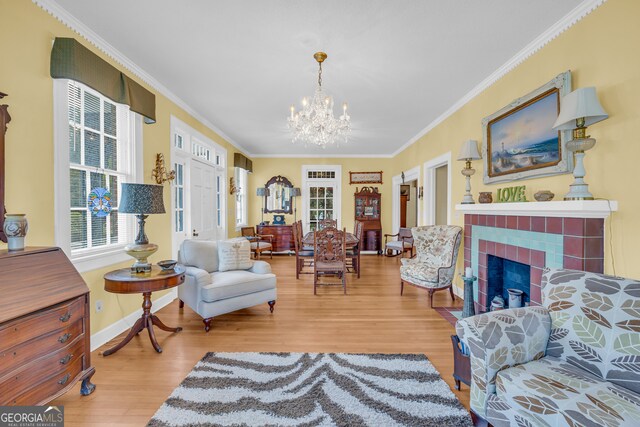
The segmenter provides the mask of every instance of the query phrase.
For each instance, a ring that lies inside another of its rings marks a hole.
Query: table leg
[[[123,347],[136,335],[145,328],[144,318],[139,318],[134,324],[125,339],[115,346],[111,348],[104,351],[102,356],[108,356],[114,353]]]
[[[158,317],[152,314],[151,316],[151,320],[152,324],[157,326],[161,329],[165,331],[172,332],[178,332],[182,330],[182,327],[177,327],[173,328],[166,326],[163,322],[162,323]]]
[[[171,332],[178,332],[183,329],[180,327],[172,328],[168,327],[161,322],[157,316],[151,314],[151,309],[152,305],[151,298],[151,292],[145,292],[143,295],[143,302],[142,304],[143,314],[135,323],[124,340],[115,346],[103,352],[103,356],[107,356],[114,353],[123,347],[136,335],[143,330],[147,328],[151,344],[158,353],[162,353],[162,349],[156,339],[153,327],[154,324],[163,330]]]

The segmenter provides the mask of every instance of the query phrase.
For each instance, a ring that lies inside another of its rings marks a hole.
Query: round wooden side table
[[[143,293],[142,316],[135,323],[124,340],[115,346],[102,352],[104,357],[114,353],[123,347],[136,335],[143,330],[147,328],[152,345],[157,352],[161,353],[162,349],[156,340],[153,325],[165,331],[176,332],[182,331],[182,327],[171,328],[162,323],[157,316],[151,313],[151,293],[175,287],[183,283],[185,279],[185,270],[183,266],[177,265],[173,270],[163,270],[157,266],[152,266],[151,272],[145,273],[132,273],[129,268],[111,271],[104,275],[105,285],[105,290],[112,293],[126,294]]]

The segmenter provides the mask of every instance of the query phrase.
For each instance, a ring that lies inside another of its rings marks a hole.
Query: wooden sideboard
[[[89,289],[62,250],[58,248],[27,248],[22,251],[9,252],[5,250],[0,251],[0,326],[0,405],[42,405],[65,393],[78,381],[82,381],[81,395],[91,394],[96,387],[89,381],[95,370],[90,364]]]
[[[294,246],[293,234],[291,225],[257,225],[257,234],[264,235],[272,235],[273,239],[274,251],[277,252],[293,251],[295,247]]]

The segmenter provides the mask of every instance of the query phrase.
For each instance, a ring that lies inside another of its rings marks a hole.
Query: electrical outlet
[[[101,300],[97,300],[95,303],[95,307],[96,313],[98,313],[102,312],[103,308],[103,301]]]

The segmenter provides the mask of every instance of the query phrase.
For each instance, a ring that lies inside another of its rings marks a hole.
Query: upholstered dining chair
[[[462,228],[458,226],[445,225],[415,227],[411,229],[417,252],[416,258],[403,258],[400,270],[401,280],[401,287],[400,292],[402,296],[405,283],[428,290],[431,308],[433,308],[433,292],[449,289],[451,297],[455,301],[452,286],[462,234]]]
[[[303,272],[305,265],[312,266],[314,253],[313,251],[313,247],[308,247],[303,244],[302,240],[303,238],[302,221],[297,221],[292,226],[294,245],[296,260],[296,279],[299,279],[299,275]]]
[[[318,229],[321,230],[327,227],[330,227],[337,228],[337,220],[333,219],[323,219],[325,220],[320,220],[318,223]]]
[[[260,259],[260,255],[262,252],[269,251],[271,260],[273,256],[273,235],[262,235],[256,234],[254,227],[241,227],[241,235],[249,239],[251,247],[251,251],[256,259]]]
[[[414,254],[414,242],[411,229],[403,227],[402,226],[397,234],[385,234],[385,256],[396,256],[401,255],[403,258],[405,252],[410,252],[410,257],[413,258]],[[395,237],[398,239],[389,241],[388,237]]]
[[[341,278],[344,294],[346,294],[346,229],[341,231],[333,227],[327,227],[314,233],[314,295],[317,295],[318,275],[334,274]]]
[[[346,254],[347,254],[348,268],[352,268],[357,274],[357,278],[360,278],[360,272],[361,264],[360,255],[361,249],[363,244],[362,239],[364,228],[364,223],[360,221],[356,220],[354,224],[354,235],[358,240],[358,242],[355,246],[348,248]]]

